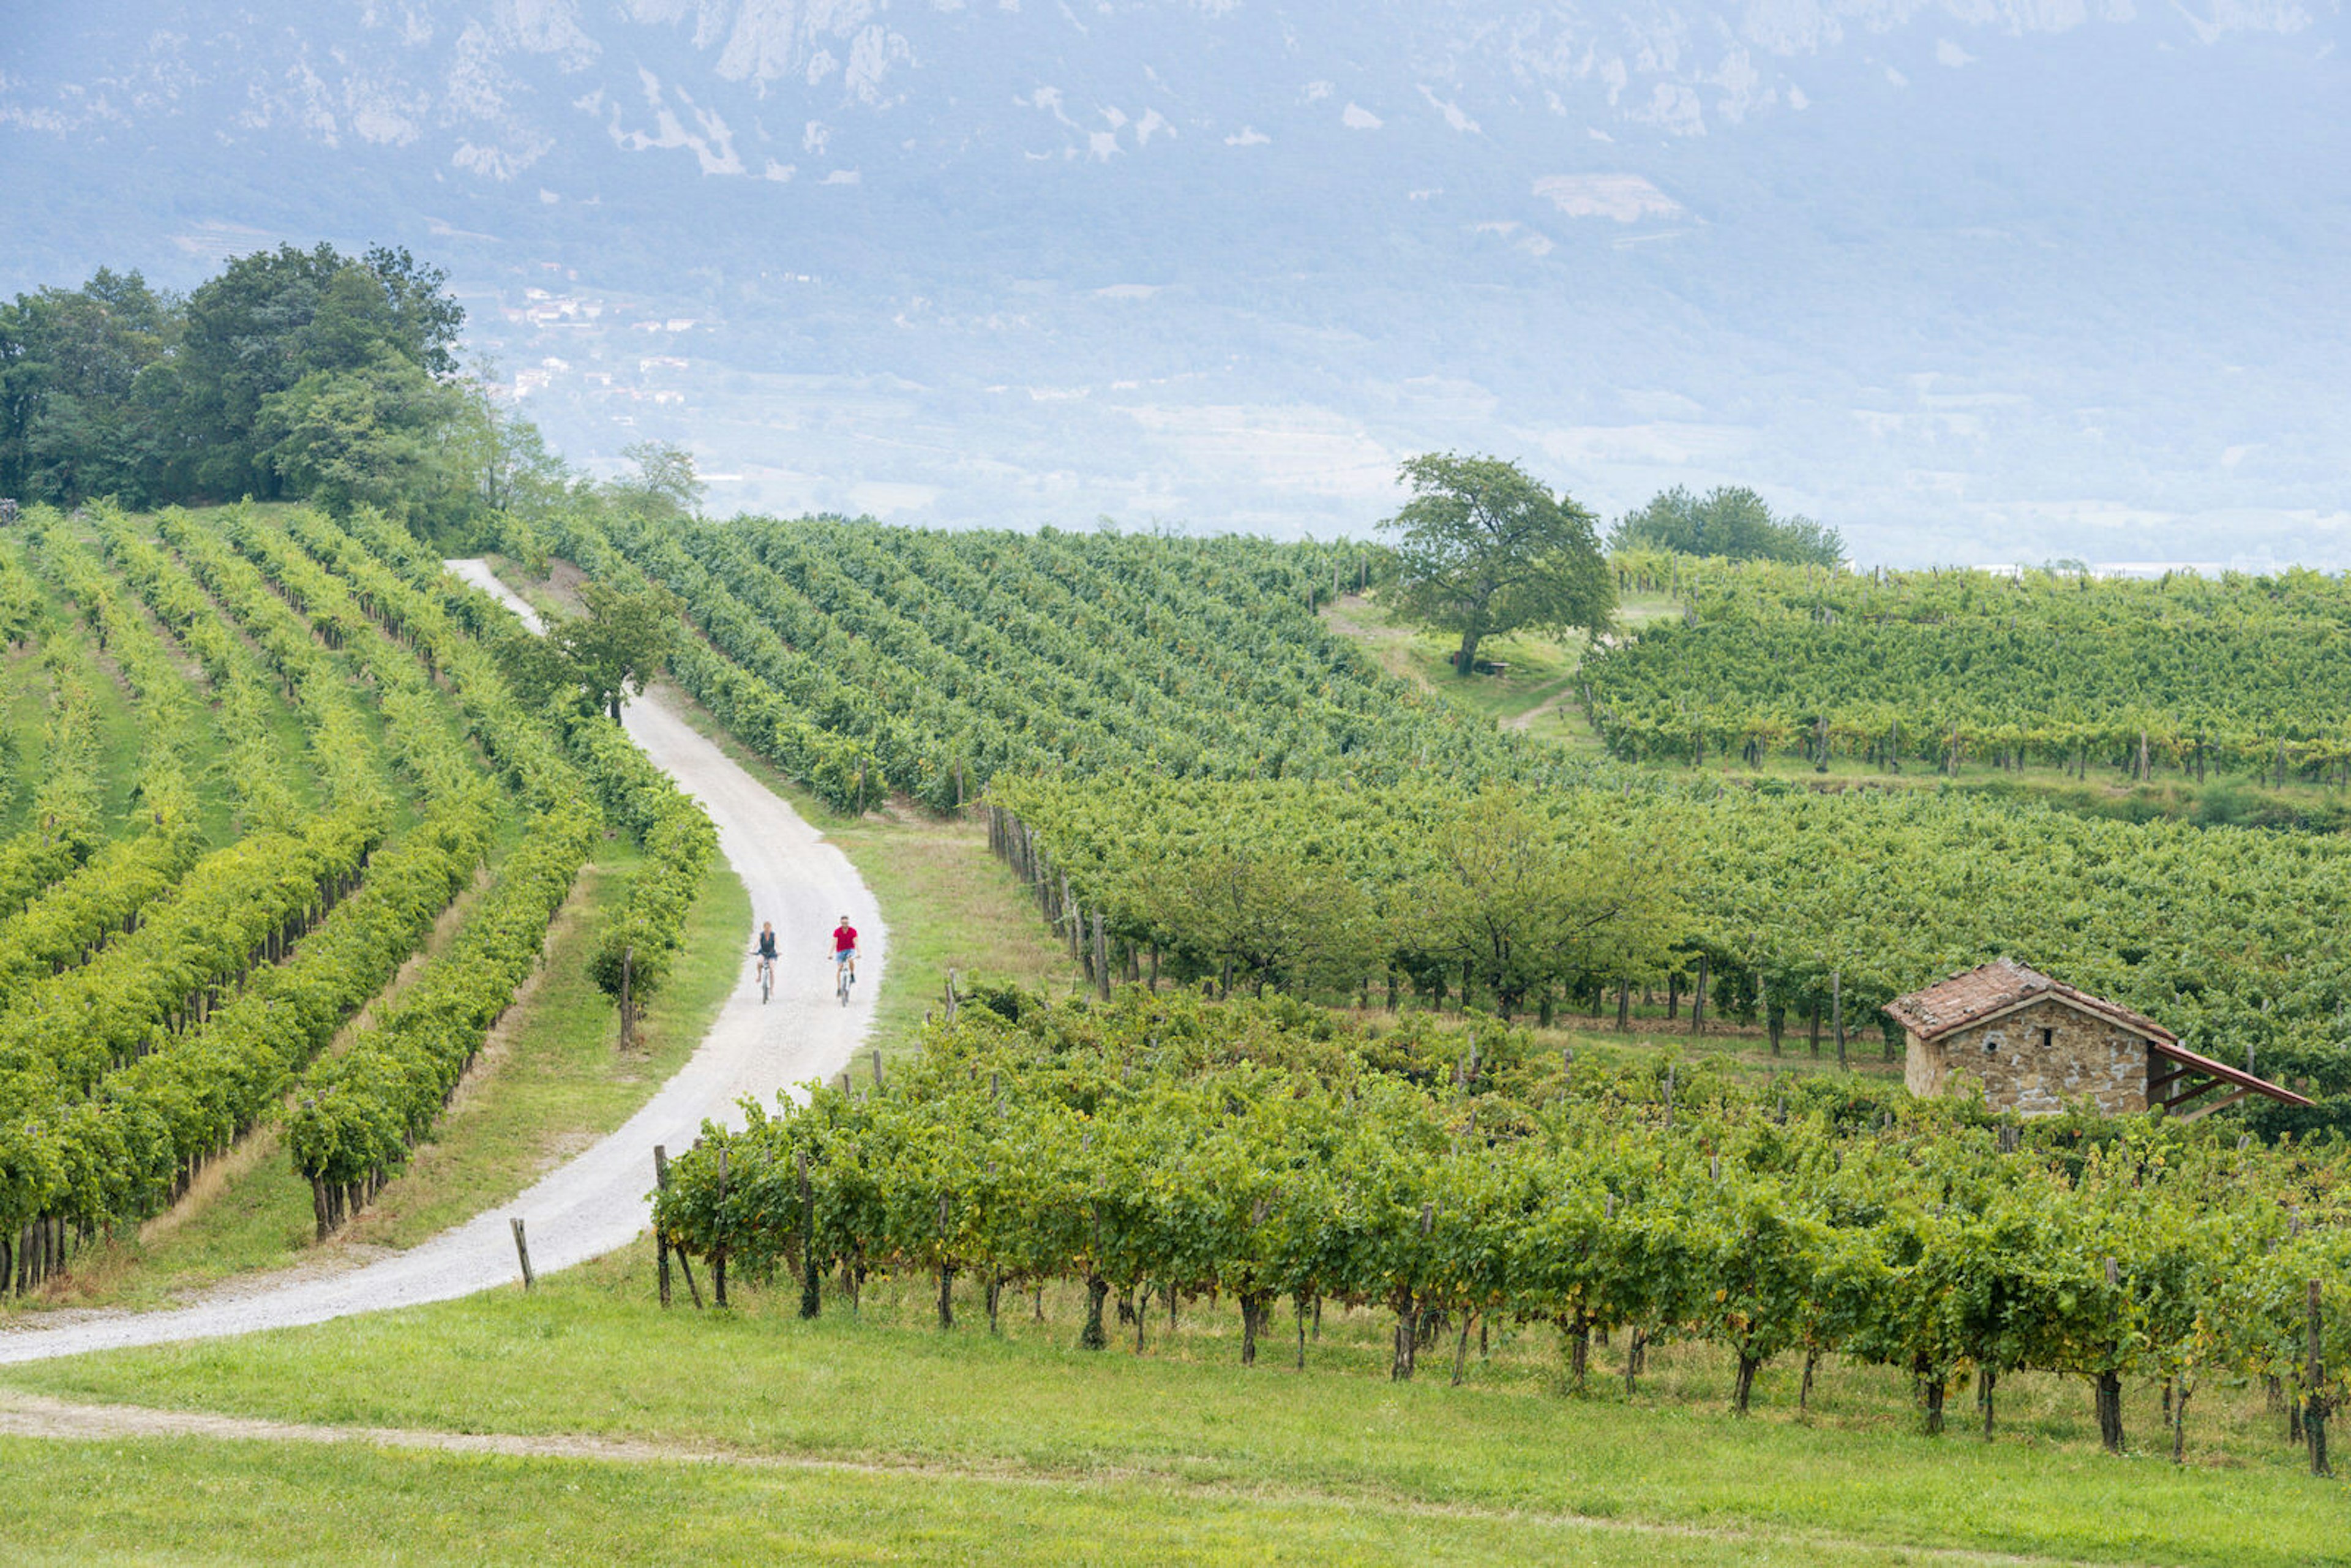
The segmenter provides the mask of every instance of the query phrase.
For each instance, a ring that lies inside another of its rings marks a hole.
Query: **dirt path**
[[[1574,688],[1574,683],[1572,678],[1556,692],[1533,707],[1504,721],[1502,728],[1523,732],[1531,730],[1537,723],[1558,710],[1569,698]]]
[[[1201,1480],[1155,1467],[1088,1467],[1081,1471],[1040,1470],[1013,1462],[959,1464],[911,1456],[852,1458],[743,1451],[713,1447],[571,1434],[529,1435],[334,1426],[134,1406],[87,1405],[0,1389],[0,1437],[78,1441],[167,1438],[334,1445],[611,1463],[713,1464],[770,1471],[825,1471],[933,1478],[1115,1494],[1136,1484],[1176,1485],[1198,1495],[1370,1509],[1413,1517],[1520,1520],[1620,1535],[1752,1542],[1757,1548],[1828,1546],[1860,1554],[1882,1548],[1887,1561],[2055,1568],[2068,1560],[1943,1546],[1897,1544],[1803,1531],[1755,1531],[1520,1509],[1508,1510],[1259,1481],[1241,1484]]]
[[[692,1144],[705,1118],[739,1125],[741,1096],[770,1102],[780,1088],[830,1076],[845,1066],[868,1029],[869,1002],[841,1008],[832,995],[829,932],[845,912],[863,936],[861,991],[871,998],[882,978],[887,939],[873,896],[839,851],[654,693],[625,708],[625,726],[643,748],[711,812],[723,852],[749,892],[755,918],[775,922],[783,951],[774,1001],[762,1005],[746,957],[742,979],[693,1057],[628,1123],[513,1199],[407,1251],[331,1274],[311,1268],[230,1283],[194,1305],[156,1312],[76,1313],[71,1321],[0,1332],[0,1364],[147,1343],[232,1335],[439,1301],[515,1281],[519,1276],[508,1219],[524,1219],[536,1270],[560,1270],[629,1244],[644,1227],[654,1145],[679,1150]],[[479,562],[455,562],[457,571],[517,603]]]

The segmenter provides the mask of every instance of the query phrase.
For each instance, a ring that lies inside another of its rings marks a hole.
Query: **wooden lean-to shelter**
[[[2056,1113],[2085,1095],[2108,1115],[2140,1113],[2159,1108],[2180,1119],[2194,1119],[2257,1093],[2294,1106],[2313,1103],[2300,1094],[2187,1049],[2168,1030],[2130,1009],[2085,993],[2004,957],[1896,999],[1884,1009],[1907,1032],[1906,1086],[1919,1097],[1948,1093],[1954,1074],[1964,1073],[1981,1084],[1990,1107],[2030,1116]]]

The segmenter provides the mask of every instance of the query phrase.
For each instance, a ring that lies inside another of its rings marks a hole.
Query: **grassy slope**
[[[1237,1556],[1288,1543],[1297,1517],[1267,1502],[1306,1502],[1318,1516],[1504,1516],[1565,1545],[1543,1522],[1574,1519],[1743,1532],[1784,1562],[1891,1555],[1898,1548],[1992,1551],[2098,1562],[2302,1563],[2339,1554],[2340,1487],[2310,1479],[2243,1393],[2207,1392],[2197,1406],[2189,1469],[2101,1455],[2079,1380],[2004,1378],[2002,1439],[1918,1437],[1903,1380],[1882,1369],[1829,1367],[1808,1422],[1792,1412],[1793,1367],[1772,1368],[1746,1422],[1723,1414],[1729,1371],[1704,1346],[1659,1349],[1636,1397],[1604,1376],[1586,1397],[1562,1397],[1548,1331],[1498,1336],[1490,1363],[1471,1355],[1466,1385],[1447,1387],[1449,1344],[1407,1385],[1385,1378],[1386,1314],[1331,1312],[1300,1374],[1283,1316],[1254,1370],[1237,1365],[1233,1310],[1190,1303],[1175,1336],[1155,1313],[1146,1354],[1075,1352],[1076,1292],[1049,1292],[1043,1325],[1015,1298],[1001,1339],[989,1338],[972,1291],[953,1333],[928,1327],[929,1282],[869,1288],[863,1312],[796,1321],[796,1293],[743,1291],[728,1314],[654,1307],[643,1249],[519,1291],[291,1332],[10,1369],[5,1382],[57,1395],[338,1425],[629,1437],[700,1452],[820,1459],[914,1473],[870,1478],[875,1507],[893,1522],[926,1507],[939,1470],[967,1482],[1034,1481],[1037,1514],[992,1517],[988,1529],[1040,1529],[1041,1542],[1081,1547],[1095,1515],[1134,1496],[1140,1528],[1196,1529]],[[2151,1389],[2133,1387],[2126,1419],[2141,1444],[2163,1440]],[[1375,1537],[1358,1543],[1364,1555],[1397,1555]]]
[[[2147,784],[2137,784],[2110,768],[2093,769],[2085,779],[2043,764],[2008,770],[1972,758],[1949,776],[1915,759],[1897,773],[1861,758],[1834,757],[1824,770],[1795,754],[1768,756],[1760,768],[1750,768],[1735,753],[1710,757],[1698,769],[1680,763],[1655,763],[1661,769],[1732,779],[1771,778],[1829,789],[1940,788],[2011,791],[2084,812],[2140,819],[2217,816],[2219,820],[2290,821],[2304,814],[2325,823],[2339,821],[2346,791],[2330,785],[2210,777],[2205,785],[2168,773]],[[1532,634],[1493,637],[1481,645],[1481,656],[1510,666],[1503,676],[1456,677],[1448,662],[1458,638],[1418,630],[1392,619],[1376,600],[1351,596],[1323,612],[1331,630],[1362,642],[1391,674],[1414,681],[1473,712],[1596,758],[1605,750],[1572,690],[1583,649],[1580,639],[1559,640]],[[1679,612],[1666,596],[1631,595],[1620,606],[1619,620],[1631,626]]]

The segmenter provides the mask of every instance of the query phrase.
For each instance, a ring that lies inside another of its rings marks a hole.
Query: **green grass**
[[[0,1505],[10,1518],[10,1561],[33,1565],[120,1562],[710,1563],[753,1562],[1296,1563],[1452,1563],[1711,1565],[1889,1562],[1879,1550],[1663,1532],[1568,1520],[1419,1511],[1320,1498],[1229,1494],[1175,1482],[1118,1479],[1046,1481],[936,1473],[480,1456],[267,1442],[141,1438],[82,1443],[0,1438]]]
[[[1602,746],[1575,699],[1574,680],[1589,643],[1580,632],[1559,637],[1535,632],[1509,633],[1488,638],[1479,646],[1479,659],[1506,666],[1504,674],[1458,676],[1451,662],[1460,644],[1458,635],[1420,630],[1394,617],[1374,595],[1347,597],[1323,611],[1330,629],[1364,643],[1390,674],[1419,685],[1468,711],[1578,750],[1598,753]],[[1619,603],[1619,623],[1633,626],[1674,611],[1662,595],[1635,595]]]
[[[131,697],[111,659],[98,652],[93,642],[86,636],[79,639],[86,681],[95,699],[102,819],[110,833],[121,831],[132,820],[132,792],[137,784],[143,738],[141,722]]]
[[[1425,685],[1470,711],[1505,724],[1523,720],[1568,690],[1583,653],[1583,640],[1579,634],[1561,640],[1532,633],[1490,637],[1479,644],[1479,658],[1507,665],[1505,674],[1457,676],[1450,662],[1459,644],[1459,636],[1420,631],[1393,619],[1375,599],[1351,596],[1323,612],[1332,629],[1364,643],[1390,674]]]
[[[1042,1325],[1023,1296],[1008,1302],[1005,1337],[990,1338],[971,1290],[956,1331],[929,1328],[931,1284],[871,1285],[855,1318],[835,1300],[814,1323],[792,1316],[797,1292],[737,1291],[728,1313],[655,1307],[644,1248],[520,1290],[298,1331],[9,1368],[0,1382],[56,1396],[343,1426],[633,1439],[672,1448],[914,1471],[902,1488],[877,1484],[877,1505],[893,1518],[943,1471],[965,1483],[1029,1482],[1036,1513],[987,1516],[972,1549],[1035,1529],[1050,1550],[1086,1552],[1081,1524],[1133,1499],[1141,1528],[1231,1530],[1234,1554],[1287,1547],[1302,1505],[1315,1521],[1409,1519],[1400,1541],[1435,1519],[1491,1518],[1526,1525],[1568,1518],[1733,1533],[1785,1561],[1888,1560],[1903,1550],[1991,1551],[2101,1562],[2280,1564],[2343,1560],[2340,1484],[2312,1480],[2245,1391],[2206,1391],[2193,1410],[2189,1467],[2098,1452],[2085,1384],[2020,1374],[2002,1380],[2003,1436],[1989,1445],[1964,1433],[1973,1405],[1955,1395],[1949,1435],[1918,1436],[1905,1380],[1881,1368],[1828,1366],[1807,1419],[1793,1413],[1793,1364],[1769,1368],[1749,1420],[1724,1413],[1729,1368],[1706,1346],[1660,1347],[1636,1396],[1625,1396],[1604,1350],[1591,1394],[1564,1396],[1549,1330],[1497,1333],[1489,1362],[1471,1352],[1465,1385],[1447,1386],[1451,1344],[1429,1351],[1414,1383],[1385,1378],[1386,1314],[1331,1312],[1299,1373],[1285,1313],[1253,1370],[1237,1365],[1235,1308],[1190,1303],[1175,1335],[1155,1312],[1146,1354],[1076,1352],[1076,1292],[1049,1291]],[[2131,1387],[2126,1423],[2142,1445],[2164,1441],[2152,1389]],[[1651,1536],[1622,1561],[1656,1560]]]

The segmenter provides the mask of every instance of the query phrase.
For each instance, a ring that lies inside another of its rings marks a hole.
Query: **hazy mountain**
[[[831,507],[921,520],[1361,530],[1390,507],[1395,458],[1441,445],[1513,454],[1609,513],[1669,483],[1746,482],[1836,525],[1866,559],[2351,559],[2341,363],[2351,318],[2351,97],[2339,4],[1760,0],[1749,6],[1220,0],[526,0],[218,6],[98,0],[71,8],[14,5],[0,35],[0,163],[11,215],[0,288],[75,281],[103,261],[185,286],[226,255],[283,238],[402,242],[449,267],[473,311],[473,338],[568,452],[602,459],[645,433],[693,444],[724,507]]]

